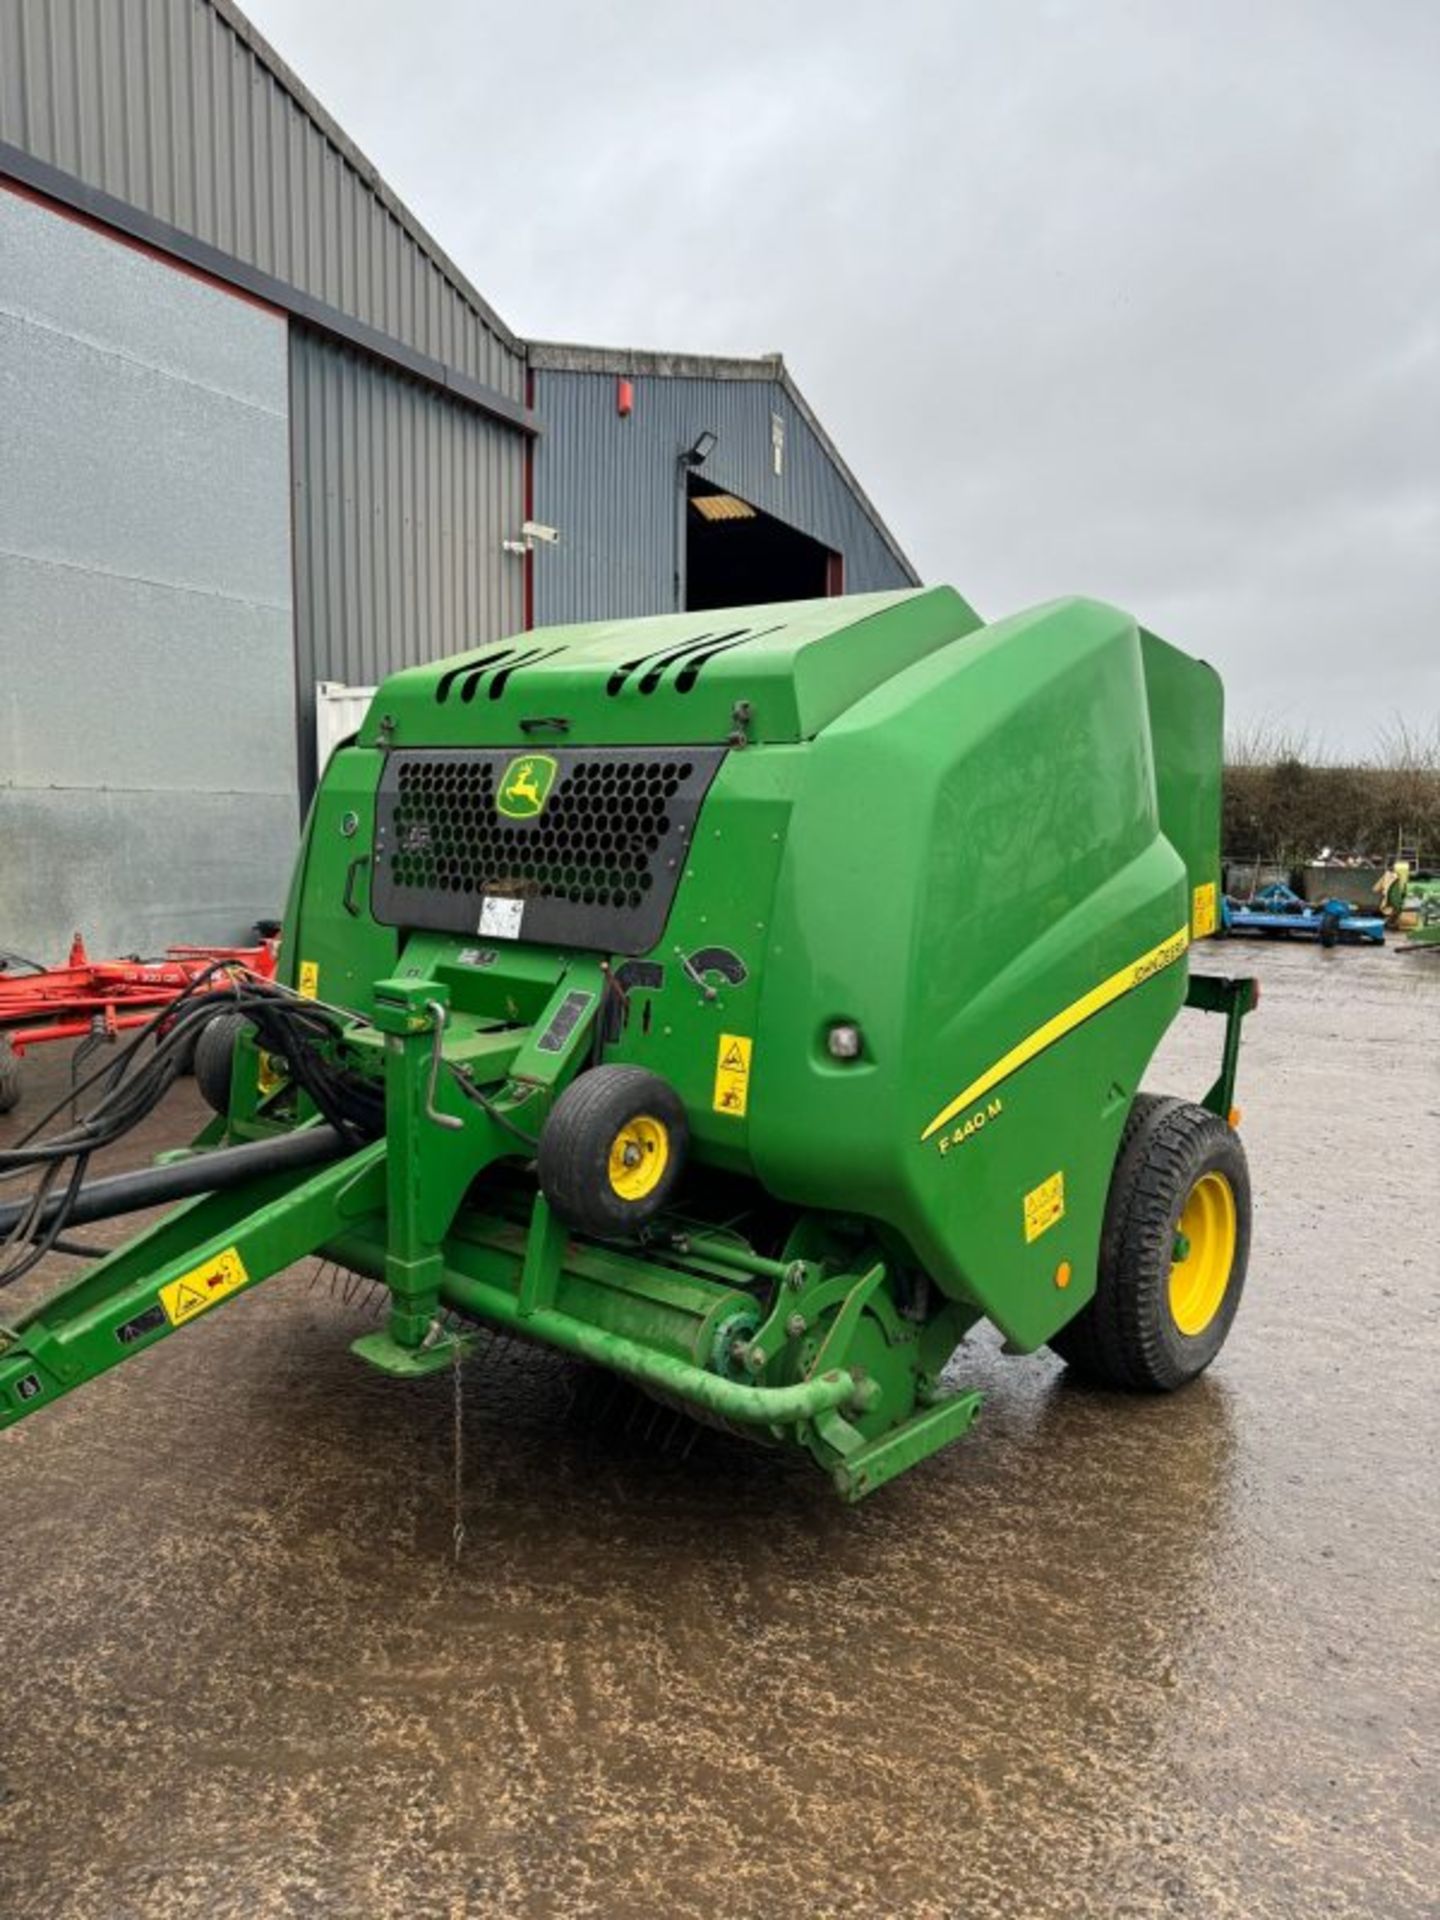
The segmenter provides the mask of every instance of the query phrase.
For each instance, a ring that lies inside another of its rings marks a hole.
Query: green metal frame
[[[1187,985],[1186,1006],[1206,1012],[1223,1014],[1225,1023],[1221,1071],[1200,1104],[1227,1121],[1235,1107],[1234,1095],[1244,1018],[1259,1004],[1259,982],[1252,977],[1233,978],[1222,976],[1191,974]]]

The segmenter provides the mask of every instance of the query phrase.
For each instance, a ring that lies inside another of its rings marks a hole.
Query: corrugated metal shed
[[[523,623],[523,562],[502,548],[524,519],[523,455],[517,434],[479,412],[375,364],[332,339],[291,324],[291,420],[295,574],[296,678],[303,788],[314,778],[315,682],[371,685],[397,669],[518,629]]]
[[[523,346],[230,0],[6,0],[0,11],[0,142],[124,203],[517,400],[523,395]]]
[[[535,451],[535,518],[560,530],[559,544],[538,548],[533,560],[536,624],[648,614],[671,609],[682,599],[684,493],[676,457],[704,430],[718,437],[702,472],[705,478],[845,556],[845,591],[864,592],[919,583],[917,574],[796,388],[779,355],[739,360],[532,342],[536,406],[546,430]],[[635,383],[634,412],[623,418],[617,410],[616,380],[623,377]]]
[[[301,799],[308,797],[314,769],[314,684],[320,678],[371,682],[392,668],[502,634],[523,624],[523,564],[503,547],[523,521],[527,415],[525,348],[230,0],[7,0],[0,7],[0,175],[266,303],[289,317],[296,710]]]
[[[287,337],[283,319],[0,187],[0,942],[58,959],[79,927],[97,952],[154,951],[176,938],[233,940],[282,903],[296,832]]]

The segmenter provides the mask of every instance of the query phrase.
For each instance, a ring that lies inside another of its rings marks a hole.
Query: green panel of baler
[[[283,954],[286,982],[331,1003],[356,1009],[369,1004],[371,984],[394,973],[398,950],[396,931],[377,922],[368,911],[379,757],[372,752],[348,746],[333,753],[310,811],[286,909]]]
[[[795,794],[803,784],[808,748],[798,745],[729,753],[709,794],[663,936],[638,982],[627,988],[620,1030],[605,1057],[651,1069],[669,1080],[685,1101],[694,1150],[712,1164],[749,1173],[748,1101],[724,1099],[739,1083],[719,1075],[722,1058],[734,1043],[753,1044],[770,939],[774,891]]]
[[[545,629],[396,674],[387,680],[360,730],[360,745],[448,747],[506,744],[535,748],[549,738],[585,745],[668,745],[724,743],[734,730],[736,702],[748,703],[748,737],[755,742],[807,740],[890,675],[981,626],[971,607],[950,588],[934,588]]]
[[[1159,827],[1139,637],[1133,621],[1113,608],[1073,600],[1006,621],[895,676],[813,742],[790,819],[771,921],[754,1054],[749,1143],[755,1170],[770,1190],[802,1206],[862,1213],[887,1224],[944,1292],[977,1305],[1021,1346],[1041,1342],[1093,1287],[1100,1218],[1118,1133],[1141,1074],[1183,996],[1188,892],[1183,864]],[[830,1059],[824,1034],[841,1020],[859,1026],[864,1048],[857,1062]],[[1058,1176],[1065,1212],[1037,1229],[1048,1184]],[[1077,1017],[1027,1057],[1016,1053],[1070,1009]],[[1088,996],[1118,976],[1126,989],[1095,1003]],[[988,1085],[986,1074],[1009,1058],[1015,1063]]]
[[[1187,865],[1194,913],[1196,890],[1220,885],[1221,769],[1223,754],[1223,685],[1214,669],[1144,630],[1140,631],[1161,829]],[[1207,911],[1192,928],[1197,935],[1215,930],[1213,894]]]

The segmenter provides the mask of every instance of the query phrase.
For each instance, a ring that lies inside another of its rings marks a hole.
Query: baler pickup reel
[[[988,629],[948,589],[730,613],[720,634],[696,616],[553,632],[533,664],[488,685],[485,653],[404,673],[384,686],[357,741],[335,753],[316,798],[287,912],[284,982],[241,980],[197,1049],[197,1076],[217,1115],[193,1146],[142,1172],[87,1180],[90,1157],[153,1109],[175,1075],[175,1035],[144,1029],[100,1075],[85,1118],[0,1154],[0,1176],[35,1174],[29,1197],[0,1208],[0,1284],[26,1271],[85,1222],[176,1201],[173,1211],[0,1331],[0,1425],[8,1425],[310,1255],[333,1261],[385,1288],[385,1324],[353,1343],[361,1359],[400,1379],[456,1365],[480,1327],[516,1334],[610,1370],[699,1419],[801,1447],[855,1500],[967,1430],[981,1396],[951,1387],[947,1369],[970,1326],[988,1316],[1015,1352],[1050,1343],[1085,1370],[1120,1378],[1138,1350],[1111,1339],[1116,1315],[1168,1314],[1139,1386],[1177,1386],[1214,1357],[1239,1298],[1249,1201],[1230,1105],[1248,983],[1207,980],[1192,1002],[1227,1016],[1223,1068],[1201,1107],[1135,1097],[1139,1075],[1185,995],[1185,952],[1210,911],[1220,712],[1213,677],[1109,609],[1074,601]],[[1085,724],[1111,740],[1047,826],[995,797],[1012,737]],[[1159,1150],[1185,1177],[1162,1235],[1164,1269],[1107,1270],[1101,1227]],[[995,927],[1017,870],[1032,875],[1048,917]],[[973,817],[1017,837],[1009,865],[964,824]],[[551,746],[529,744],[539,714]]]

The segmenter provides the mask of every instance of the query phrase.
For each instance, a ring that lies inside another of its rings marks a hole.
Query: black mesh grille
[[[385,924],[507,937],[628,954],[645,953],[663,930],[699,806],[724,754],[722,748],[563,750],[548,754],[440,750],[391,753],[381,780],[374,855],[373,912]],[[554,766],[541,808],[531,819],[506,818],[496,803],[529,761],[519,790],[535,795]],[[493,902],[521,901],[518,927]]]

